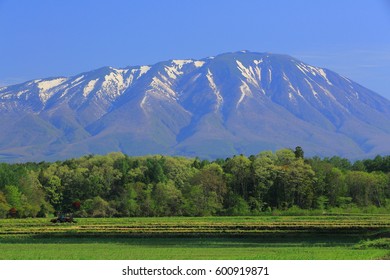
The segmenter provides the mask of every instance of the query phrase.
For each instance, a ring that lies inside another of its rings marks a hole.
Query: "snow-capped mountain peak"
[[[390,152],[390,101],[356,83],[329,70],[310,65],[289,56],[242,51],[198,59],[176,59],[143,66],[131,66],[123,68],[106,67],[69,77],[59,77],[32,80],[24,83],[0,88],[0,116],[3,120],[0,124],[0,157],[8,161],[51,160],[76,156],[88,153],[101,153],[120,151],[130,154],[143,154],[156,153],[186,155],[210,158],[230,156],[239,153],[254,154],[264,149],[301,146],[308,154],[349,156],[354,158]]]

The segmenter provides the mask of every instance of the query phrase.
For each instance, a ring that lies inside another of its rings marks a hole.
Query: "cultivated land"
[[[305,260],[318,259],[390,259],[390,215],[338,215],[336,216],[272,216],[250,217],[201,217],[197,218],[183,217],[139,218],[79,218],[75,224],[51,224],[47,218],[21,219],[0,219],[0,259],[173,259],[301,259]]]

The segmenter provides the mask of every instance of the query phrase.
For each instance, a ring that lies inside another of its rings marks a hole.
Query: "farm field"
[[[311,260],[316,259],[390,259],[390,215],[339,215],[337,216],[271,216],[249,217],[200,217],[196,218],[182,217],[140,218],[77,218],[77,223],[51,224],[48,218],[20,219],[0,219],[0,259],[139,259],[281,259]]]

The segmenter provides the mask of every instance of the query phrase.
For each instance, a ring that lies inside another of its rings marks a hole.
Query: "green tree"
[[[229,160],[226,166],[227,172],[232,175],[231,187],[233,191],[237,194],[241,195],[244,199],[248,199],[248,189],[251,189],[250,184],[252,183],[251,172],[251,161],[243,155],[239,155],[241,156],[236,156]]]
[[[298,145],[295,149],[294,153],[296,158],[298,159],[299,158],[304,159],[304,153],[303,149],[299,146]]]
[[[115,204],[115,208],[118,212],[118,215],[123,216],[132,216],[130,217],[142,216],[141,210],[137,200],[138,198],[138,194],[135,187],[135,183],[128,183],[124,185],[124,191],[121,196],[120,196],[113,201],[114,206]]]
[[[209,192],[207,197],[205,194],[206,193],[204,187],[201,185],[193,185],[185,187],[183,194],[184,198],[184,202],[183,209],[184,215],[191,216],[209,216],[214,215],[219,212],[222,208],[222,204],[220,203],[216,193],[214,192]]]
[[[333,167],[326,173],[324,181],[325,182],[325,186],[324,195],[327,197],[329,206],[334,207],[338,207],[343,205],[341,205],[342,201],[340,198],[345,197],[346,193],[345,176],[340,169]]]
[[[128,184],[128,188],[133,189],[131,190],[135,192],[135,196],[134,194],[131,196],[135,197],[139,211],[137,215],[138,216],[154,216],[154,202],[152,198],[153,185],[151,184],[146,184],[141,182],[137,182],[135,183],[130,183]]]
[[[21,177],[22,178],[25,174],[26,170],[23,165],[12,165],[4,163],[0,163],[0,190],[5,189],[3,188],[7,185],[17,185]]]
[[[227,187],[223,170],[220,165],[213,163],[209,164],[205,165],[197,172],[193,176],[188,185],[187,183],[183,190],[184,200],[183,210],[186,215],[193,216],[204,216],[213,215],[222,210],[224,198],[227,192]]]
[[[190,179],[193,177],[196,172],[196,170],[192,165],[193,162],[190,160],[185,158],[171,157],[166,157],[164,165],[164,172],[168,180],[172,180],[177,188],[181,191],[187,183],[188,184]]]
[[[6,187],[5,185],[4,192],[5,196],[8,203],[12,208],[16,208],[19,211],[23,210],[22,209],[23,203],[24,198],[23,195],[17,187],[13,185],[7,185]]]
[[[147,158],[146,163],[146,165],[147,169],[145,173],[145,176],[148,180],[147,184],[148,183],[153,183],[166,182],[167,179],[164,173],[164,171],[163,167],[165,162],[165,158],[163,157],[153,157],[151,158]]]
[[[380,172],[378,173],[368,173],[360,171],[349,171],[346,176],[346,182],[348,190],[353,202],[360,206],[366,207],[364,206],[374,205],[380,207],[385,204],[385,190],[388,183],[388,179],[386,175]]]
[[[230,216],[242,216],[249,215],[251,212],[250,206],[248,204],[242,197],[236,194],[232,193],[231,192],[228,197],[225,204],[226,204],[226,214]]]
[[[182,195],[181,191],[177,189],[172,181],[169,181],[165,183],[157,183],[153,190],[152,195],[154,202],[154,211],[155,215],[160,216],[178,216],[182,215]]]
[[[363,162],[364,161],[358,160],[354,162],[351,168],[351,170],[356,171],[366,171],[366,168]]]
[[[389,186],[390,184],[389,177],[381,171],[377,171],[372,173],[373,178],[375,181],[370,190],[370,198],[373,204],[378,207],[386,206],[386,190]]]
[[[271,193],[274,198],[271,198],[272,204],[281,209],[285,209],[296,205],[304,209],[312,208],[314,204],[314,189],[315,173],[308,164],[304,163],[303,159],[296,159],[287,164],[276,166],[275,171],[276,176],[274,182]],[[285,163],[288,161],[282,161]]]
[[[57,176],[56,175],[52,175],[48,180],[44,188],[46,195],[46,197],[49,202],[54,208],[57,212],[61,210],[62,203],[63,197],[63,188],[61,183],[61,179]]]
[[[275,177],[275,164],[276,156],[271,152],[263,152],[256,156],[253,162],[253,177],[254,181],[253,190],[251,190],[251,198],[249,199],[252,212],[253,211],[258,212],[263,210],[268,207],[267,198],[268,193],[271,187],[273,186]]]
[[[38,174],[31,170],[27,171],[24,177],[20,179],[19,185],[19,189],[25,198],[25,202],[23,206],[24,211],[23,215],[29,217],[35,217],[41,209],[46,209],[48,212],[44,214],[47,214],[54,209],[51,206],[45,199],[45,195],[44,190],[38,178]],[[41,206],[44,205],[44,207]]]
[[[215,193],[219,203],[223,203],[223,199],[227,192],[227,187],[225,179],[223,170],[220,165],[213,163],[205,166],[197,173],[193,177],[190,184],[197,185],[201,185],[204,191],[204,195],[207,197],[213,192]]]
[[[291,149],[281,149],[276,151],[276,164],[280,166],[286,166],[290,164],[296,160],[296,157],[294,153]]]
[[[323,159],[327,162],[328,162],[333,165],[333,167],[339,168],[339,169],[343,171],[350,170],[351,170],[352,166],[351,162],[348,159],[342,158],[338,156],[334,156],[330,158],[327,158]]]
[[[91,199],[87,199],[84,204],[85,204],[84,207],[87,213],[92,217],[112,217],[116,212],[116,210],[111,207],[107,201],[106,201],[102,198],[98,196]]]
[[[65,166],[59,168],[61,173],[60,177],[61,181],[64,186],[63,196],[62,203],[62,207],[61,205],[63,211],[72,211],[72,203],[77,200],[83,200],[87,199],[91,197],[88,179],[88,169],[83,167],[79,167],[75,166],[74,169],[69,169]]]
[[[0,191],[0,218],[4,218],[7,217],[7,214],[9,210],[11,207],[8,203],[6,199],[6,197],[3,192]]]

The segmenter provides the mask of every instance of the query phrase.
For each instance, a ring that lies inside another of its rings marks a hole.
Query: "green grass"
[[[0,259],[114,259],[274,259],[293,259],[300,260],[329,259],[333,260],[344,259],[356,260],[361,259],[388,259],[390,255],[390,215],[344,215],[342,216],[274,216],[252,217],[213,217],[191,218],[185,217],[163,218],[127,218],[77,219],[77,224],[51,224],[48,219],[30,219],[0,220]]]
[[[174,259],[274,259],[296,259],[300,260],[323,259],[381,259],[390,251],[376,248],[355,249],[352,243],[335,242],[327,243],[322,240],[308,243],[301,240],[280,241],[234,238],[222,238],[126,238],[105,240],[104,238],[54,239],[42,240],[17,238],[9,242],[0,244],[1,252],[0,259],[69,259],[73,260],[94,259],[161,259],[165,260]]]

